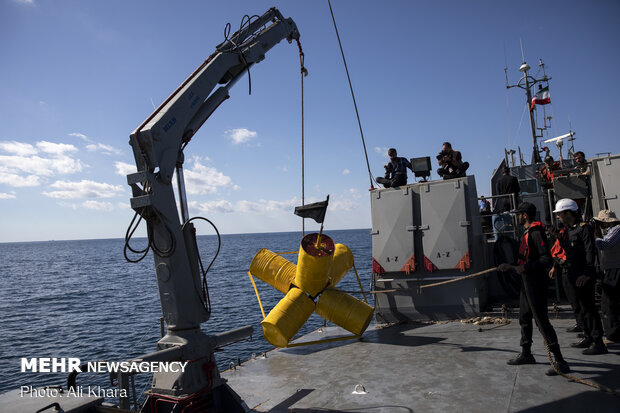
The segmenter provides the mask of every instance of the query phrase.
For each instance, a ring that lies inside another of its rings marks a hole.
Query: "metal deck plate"
[[[538,365],[510,366],[505,363],[519,351],[520,327],[515,319],[511,324],[495,328],[465,324],[458,322],[429,325],[403,325],[380,329],[369,329],[360,341],[346,341],[272,351],[264,358],[248,361],[241,366],[223,373],[229,384],[244,400],[249,408],[257,412],[440,412],[573,412],[577,411],[618,412],[618,398],[582,384],[571,382],[562,377],[548,377],[543,374],[549,367],[540,335],[535,331],[533,349]],[[620,391],[619,345],[611,345],[609,355],[584,356],[579,349],[570,348],[569,343],[575,341],[575,334],[566,333],[565,328],[573,324],[572,320],[551,320],[557,331],[564,355],[577,377],[590,379]],[[304,336],[301,340],[315,340],[345,333],[342,329],[330,327]],[[368,394],[352,394],[357,384],[363,385]]]

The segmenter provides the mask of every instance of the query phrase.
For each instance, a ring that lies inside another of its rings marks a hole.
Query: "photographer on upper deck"
[[[413,171],[411,163],[407,158],[397,156],[397,150],[391,147],[388,151],[388,155],[391,161],[384,166],[385,172],[385,176],[376,178],[376,182],[383,185],[387,188],[402,186],[407,184],[407,167]]]
[[[437,155],[438,165],[441,167],[437,169],[437,173],[445,180],[460,177],[464,177],[469,166],[469,162],[463,162],[462,159],[461,153],[452,149],[450,142],[443,142],[442,151]]]

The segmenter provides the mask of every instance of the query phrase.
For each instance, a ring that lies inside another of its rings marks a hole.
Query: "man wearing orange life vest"
[[[543,224],[535,220],[536,208],[532,203],[524,202],[516,209],[516,216],[519,224],[523,226],[525,230],[520,243],[518,265],[500,264],[498,268],[501,272],[513,269],[522,276],[523,281],[520,294],[520,308],[519,321],[521,328],[521,353],[513,359],[508,360],[507,364],[512,365],[532,364],[536,363],[531,351],[533,328],[534,319],[550,351],[555,357],[555,366],[547,371],[546,375],[555,375],[559,372],[564,374],[570,371],[569,365],[562,356],[556,333],[548,318],[547,301],[547,294],[548,284],[547,271],[552,263]]]
[[[560,169],[560,165],[559,162],[555,162],[553,157],[549,155],[550,156],[546,156],[544,161],[545,165],[540,169],[540,176],[544,186],[545,182],[547,185],[552,186],[553,181],[554,177],[554,171]]]
[[[539,176],[540,184],[543,190],[543,198],[544,210],[545,214],[544,221],[547,225],[550,225],[552,221],[551,216],[551,211],[549,205],[549,201],[548,190],[553,188],[554,171],[560,169],[560,165],[559,162],[554,162],[553,156],[547,155],[544,160],[544,165],[539,171]]]
[[[576,348],[584,348],[582,353],[586,355],[607,354],[607,349],[603,341],[603,330],[601,320],[595,302],[594,290],[596,281],[596,275],[594,264],[596,253],[593,230],[591,226],[581,221],[578,207],[575,201],[570,199],[561,199],[556,204],[555,213],[566,229],[558,238],[554,247],[554,255],[563,254],[564,260],[560,263],[556,263],[548,276],[553,279],[556,271],[561,269],[563,277],[567,278],[567,295],[573,294],[577,303],[578,317],[578,324],[582,326],[584,331],[584,338],[580,341],[570,345]]]

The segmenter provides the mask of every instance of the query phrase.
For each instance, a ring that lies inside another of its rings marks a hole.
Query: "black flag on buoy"
[[[322,201],[295,207],[294,214],[299,216],[303,218],[310,218],[314,219],[318,223],[323,223],[325,216],[328,204],[329,199],[329,195],[327,195],[326,201]]]

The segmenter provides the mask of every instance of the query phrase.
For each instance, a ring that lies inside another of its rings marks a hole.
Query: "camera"
[[[442,150],[436,157],[436,159],[441,160],[442,160],[444,156],[446,156],[450,154],[448,151]]]

